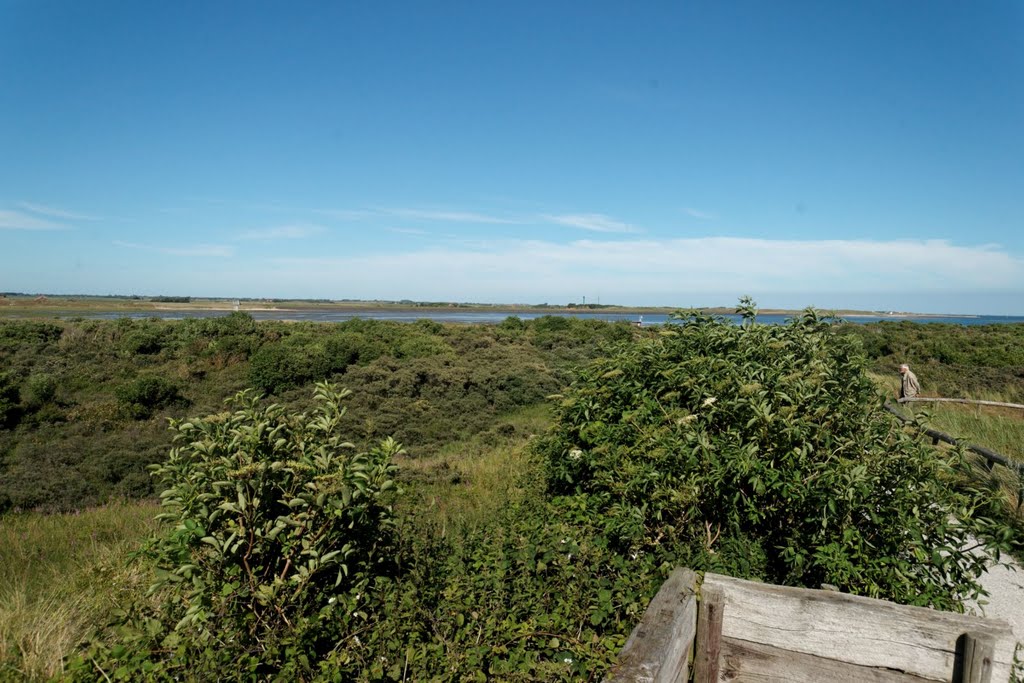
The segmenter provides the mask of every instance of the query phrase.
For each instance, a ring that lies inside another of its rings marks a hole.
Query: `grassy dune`
[[[129,560],[129,555],[154,526],[157,506],[149,502],[134,502],[89,509],[77,514],[44,515],[37,513],[9,514],[0,518],[0,679],[45,680],[62,672],[62,657],[93,630],[103,623],[103,618],[125,595],[142,591],[149,582],[145,570]]]

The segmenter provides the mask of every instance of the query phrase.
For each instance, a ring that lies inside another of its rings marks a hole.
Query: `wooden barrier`
[[[908,606],[830,591],[774,586],[707,573],[697,596],[693,596],[690,570],[678,570],[663,587],[628,642],[606,683],[687,681],[689,651],[693,650],[693,683],[764,681],[851,683],[857,682],[916,683],[951,680],[955,683],[1001,683],[1010,679],[1015,645],[1013,633],[1005,622]]]
[[[644,683],[686,683],[690,677],[688,663],[696,633],[697,611],[696,591],[697,585],[697,574],[686,568],[676,568],[652,600],[638,626],[634,629],[620,654],[615,673],[610,680],[619,683],[633,682]]]
[[[1024,405],[1012,403],[984,400],[937,397],[928,397],[916,396],[914,397],[906,397],[898,399],[898,403],[923,402],[943,402],[996,407],[1002,407],[1018,409],[1024,409]]]
[[[985,447],[964,443],[945,433],[929,428],[921,428],[921,432],[932,438],[933,445],[943,442],[956,446],[961,445],[968,451],[981,456],[985,459],[985,466],[991,472],[996,465],[1000,465],[1016,473],[1017,479],[1018,493],[1017,510],[1024,509],[1024,463],[1016,462],[1005,456]],[[906,425],[917,426],[914,421],[902,414],[888,402],[883,407]],[[907,399],[901,399],[902,403]]]
[[[985,457],[989,463],[1001,465],[1024,475],[1024,464],[1018,463],[1001,454],[984,447],[964,443],[965,449]],[[961,445],[960,441],[945,433],[929,428],[925,428],[921,431],[933,439],[933,443],[936,444],[941,441],[955,446]],[[914,424],[913,420],[902,414],[887,402],[884,408],[905,424]]]

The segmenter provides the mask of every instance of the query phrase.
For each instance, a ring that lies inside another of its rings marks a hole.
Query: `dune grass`
[[[539,403],[508,414],[497,420],[491,430],[443,447],[437,454],[427,458],[407,459],[400,462],[400,471],[406,493],[402,503],[408,508],[415,506],[419,515],[427,517],[430,523],[447,536],[458,528],[472,527],[493,518],[498,508],[521,495],[536,482],[530,480],[530,441],[550,426],[551,412],[549,405]]]
[[[144,567],[129,561],[129,555],[152,530],[158,507],[150,501],[114,504],[71,514],[46,515],[32,512],[0,516],[0,680],[42,681],[59,675],[63,669],[63,657],[103,622],[104,616],[126,595],[144,591],[149,578]]]
[[[924,414],[933,428],[966,442],[993,450],[1017,462],[1024,463],[1024,410],[1019,409],[967,404],[918,402],[904,405],[904,409]],[[898,389],[898,378],[869,373],[884,394],[895,400]],[[1013,402],[1008,398],[998,393],[989,392],[982,396],[967,395],[951,397],[958,398]]]
[[[1024,410],[1011,411],[981,406],[946,404],[933,406],[928,409],[934,428],[974,444],[981,445],[1006,456],[1019,463],[1024,463]]]

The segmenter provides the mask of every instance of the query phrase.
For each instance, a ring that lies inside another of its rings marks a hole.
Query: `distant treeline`
[[[190,303],[192,299],[186,296],[153,296],[150,300],[156,303]]]

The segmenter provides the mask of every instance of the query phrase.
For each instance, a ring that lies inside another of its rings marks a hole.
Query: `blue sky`
[[[1024,314],[1024,5],[1017,0],[982,2],[321,2],[139,2],[0,0],[0,290],[55,293],[441,300],[540,303],[590,302],[662,305],[729,305],[749,293],[763,306]]]

